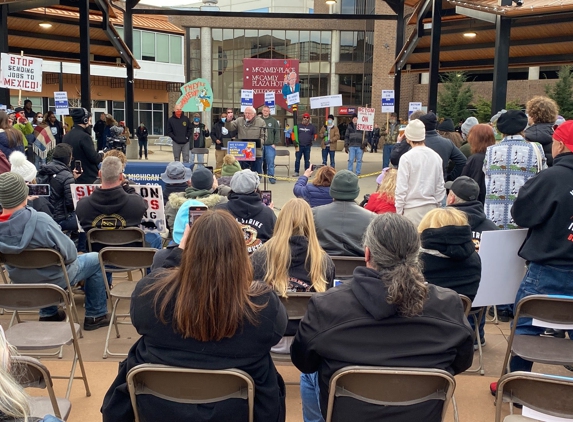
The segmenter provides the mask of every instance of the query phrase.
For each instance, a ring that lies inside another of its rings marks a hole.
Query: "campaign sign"
[[[63,91],[64,92],[54,92],[54,100],[55,104],[56,114],[62,116],[66,116],[70,114],[69,111],[69,104],[68,99],[67,92]]]
[[[5,53],[1,53],[0,82],[0,88],[5,88],[19,90],[38,92],[42,92],[42,66],[43,60],[38,58],[16,55],[12,55]]]
[[[247,89],[242,89],[241,92],[241,112],[244,112],[246,108],[250,106],[252,107],[253,105],[253,99],[254,95],[253,90]]]
[[[166,227],[166,223],[164,209],[162,187],[158,185],[130,185],[134,188],[136,193],[143,197],[146,202],[148,207],[143,216],[140,228],[146,232],[151,232],[160,233],[164,231]],[[74,204],[74,208],[76,208],[77,202],[81,199],[91,195],[101,185],[91,184],[71,184],[71,191]]]
[[[396,110],[394,109],[395,105],[394,90],[382,90],[381,100],[382,110],[383,113],[392,113]]]
[[[275,99],[275,93],[276,92],[273,91],[269,92],[265,92],[265,107],[269,107],[271,116],[276,114]]]
[[[234,141],[228,142],[227,154],[234,156],[237,161],[256,161],[256,146],[255,142]]]
[[[358,119],[356,127],[357,130],[369,131],[373,131],[374,122],[375,108],[368,108],[358,107]]]

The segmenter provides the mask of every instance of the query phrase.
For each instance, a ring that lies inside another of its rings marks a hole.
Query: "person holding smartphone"
[[[330,185],[336,173],[334,167],[322,166],[316,171],[316,174],[312,183],[308,183],[315,169],[315,165],[311,165],[297,181],[294,186],[293,193],[296,197],[304,199],[312,207],[330,204],[333,200],[330,194]]]

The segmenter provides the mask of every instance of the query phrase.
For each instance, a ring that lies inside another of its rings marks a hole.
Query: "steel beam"
[[[509,61],[511,25],[511,19],[497,15],[496,24],[495,53],[494,58],[493,86],[492,95],[492,105],[491,112],[492,116],[504,108],[506,104]]]
[[[8,36],[8,27],[7,23],[8,13],[8,5],[4,4],[5,5],[0,5],[0,53],[9,53]],[[10,89],[4,88],[0,88],[0,104],[5,104],[8,108],[10,105]]]
[[[90,55],[90,23],[89,19],[90,13],[89,4],[89,0],[79,0],[79,27],[81,43],[80,44],[80,50],[81,96],[81,106],[91,112],[91,90]]]
[[[400,1],[396,8],[397,17],[396,34],[396,39],[395,54],[397,58],[404,45],[404,37],[405,33],[404,24],[404,3]],[[394,109],[398,116],[400,113],[400,108],[401,74],[401,69],[398,67],[396,67],[394,78],[394,85],[395,105]]]
[[[432,15],[431,41],[430,54],[429,79],[428,102],[427,106],[429,111],[437,112],[437,107],[438,89],[440,64],[439,62],[440,50],[441,28],[442,24],[441,20],[442,8],[442,0],[433,0]]]

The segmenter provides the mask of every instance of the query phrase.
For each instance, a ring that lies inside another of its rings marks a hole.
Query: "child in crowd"
[[[397,169],[393,168],[389,168],[385,173],[385,175],[377,191],[371,195],[367,203],[364,208],[375,213],[380,214],[387,212],[391,212],[395,213],[396,211],[394,200],[395,196],[396,184]]]
[[[222,167],[221,174],[222,177],[229,176],[233,176],[237,171],[241,171],[241,167],[240,165],[236,160],[234,156],[227,154],[224,158],[224,163]]]

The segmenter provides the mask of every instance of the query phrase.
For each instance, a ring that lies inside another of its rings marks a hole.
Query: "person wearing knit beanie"
[[[472,127],[480,123],[479,122],[475,117],[472,116],[467,118],[464,122],[461,127],[462,137],[466,140],[468,135]]]
[[[36,178],[37,169],[31,162],[27,160],[26,156],[20,151],[15,151],[10,154],[9,160],[11,164],[11,172],[19,174],[23,178],[25,182],[30,183]]]
[[[12,172],[8,172],[0,175],[0,205],[4,211],[13,209],[21,205],[27,201],[29,190],[25,180],[20,174]]]
[[[527,127],[528,121],[527,115],[521,110],[508,110],[499,117],[496,125],[499,132],[505,135],[512,135],[521,134],[525,129]]]
[[[357,175],[350,171],[346,170],[342,170],[337,172],[331,182],[329,193],[332,198],[339,201],[354,201],[358,196],[360,192],[360,189],[358,185],[358,179]]]
[[[403,215],[418,226],[425,214],[438,207],[445,195],[443,165],[441,156],[432,149],[426,146],[424,142],[427,128],[421,120],[415,119],[410,122],[405,130],[405,136],[412,149],[400,157],[400,164],[398,168],[395,196],[396,213]]]
[[[437,131],[448,132],[453,132],[456,130],[455,129],[452,118],[448,118],[444,120],[437,126]]]

